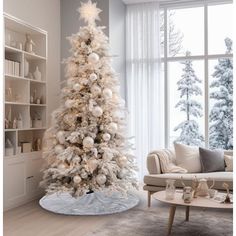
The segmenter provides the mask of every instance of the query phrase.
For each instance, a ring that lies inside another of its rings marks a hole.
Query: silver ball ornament
[[[92,64],[94,64],[98,62],[99,60],[99,55],[96,53],[93,53],[89,54],[88,58],[88,62]]]
[[[125,169],[121,169],[118,173],[117,176],[121,179],[122,179],[127,175],[127,171]]]
[[[117,131],[118,127],[116,123],[112,122],[110,123],[109,124],[107,127],[108,132],[112,134],[115,134]]]
[[[80,91],[81,89],[81,85],[78,83],[77,83],[73,85],[73,89],[76,91]]]
[[[94,142],[93,138],[89,137],[85,137],[83,140],[83,146],[86,148],[92,148],[94,144]]]
[[[88,177],[88,173],[84,171],[82,171],[80,175],[82,177],[80,178],[87,179]]]
[[[108,100],[109,99],[113,98],[112,97],[112,92],[109,88],[105,88],[102,93],[103,93],[103,97]]]
[[[68,108],[72,108],[74,106],[75,102],[74,100],[70,99],[69,99],[65,101],[65,106]]]
[[[98,117],[100,117],[103,113],[103,111],[101,107],[97,106],[95,106],[92,111],[93,116]]]
[[[126,157],[127,156],[121,156],[117,158],[117,161],[118,165],[122,168],[126,166],[127,165],[127,161],[128,161]]]
[[[73,182],[77,184],[79,184],[82,180],[80,176],[78,175],[77,175],[73,177]]]
[[[93,73],[91,74],[90,74],[89,78],[92,82],[93,81],[97,80],[98,76],[97,78],[97,74]]]
[[[58,165],[58,169],[62,170],[66,169],[66,165],[62,163]]]
[[[57,144],[54,148],[55,153],[58,154],[62,153],[64,150],[64,146],[60,144]]]
[[[106,183],[106,176],[104,174],[100,174],[96,176],[96,182],[100,185],[102,185]]]
[[[113,157],[113,154],[110,152],[105,152],[102,157],[104,161],[111,161]]]
[[[111,137],[112,136],[108,133],[104,133],[102,136],[103,140],[105,141],[109,141]]]

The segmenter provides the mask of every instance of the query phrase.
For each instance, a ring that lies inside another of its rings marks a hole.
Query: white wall
[[[32,25],[43,29],[48,32],[48,68],[47,72],[48,86],[47,92],[48,100],[48,120],[50,123],[50,115],[53,110],[58,107],[59,103],[60,72],[60,0],[4,0],[4,12],[5,12],[27,22]]]

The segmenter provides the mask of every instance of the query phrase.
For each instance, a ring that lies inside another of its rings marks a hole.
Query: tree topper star
[[[87,0],[89,1],[86,3],[81,2],[81,5],[79,9],[78,7],[78,11],[80,15],[80,19],[83,19],[86,23],[94,25],[96,20],[100,20],[99,15],[99,14],[102,10],[96,7],[97,3],[92,3],[91,0]]]

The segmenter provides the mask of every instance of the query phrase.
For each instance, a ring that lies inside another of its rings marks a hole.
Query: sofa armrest
[[[161,174],[161,170],[159,158],[157,154],[151,153],[149,155],[148,153],[147,160],[147,167],[149,174]]]

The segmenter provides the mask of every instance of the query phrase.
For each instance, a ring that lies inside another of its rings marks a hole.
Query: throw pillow
[[[233,170],[233,156],[225,155],[224,156],[224,160],[226,165],[225,170],[225,171],[230,172],[234,171]]]
[[[224,171],[225,169],[224,158],[224,154],[223,150],[211,150],[203,148],[200,147],[199,150],[200,157],[202,169],[202,172],[207,173],[207,172]]]
[[[200,160],[198,147],[189,146],[184,144],[176,143],[174,143],[176,158],[176,162],[178,166],[183,168],[187,170],[189,174],[190,173],[197,173],[201,172],[201,164]]]

